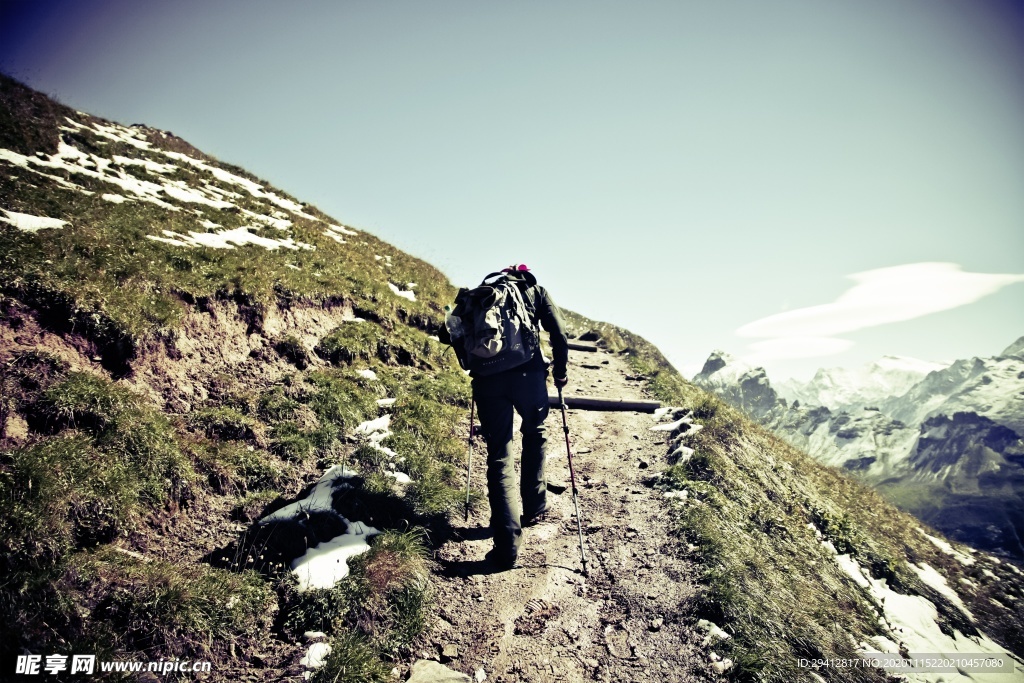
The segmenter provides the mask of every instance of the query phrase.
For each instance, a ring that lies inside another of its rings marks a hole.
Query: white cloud
[[[832,303],[798,309],[770,316],[745,325],[735,332],[740,337],[828,337],[879,325],[911,319],[972,303],[1008,285],[1024,281],[1024,274],[988,274],[963,272],[959,265],[950,263],[918,263],[873,270],[848,276],[857,283]]]
[[[788,311],[757,320],[740,327],[736,332],[737,336],[767,339],[752,344],[750,357],[760,361],[776,359],[806,358],[838,354],[850,348],[854,343],[834,336],[867,328],[911,319],[973,303],[1009,285],[1024,281],[1024,274],[992,274],[964,272],[957,263],[916,263],[873,270],[850,275],[855,284],[831,303]]]

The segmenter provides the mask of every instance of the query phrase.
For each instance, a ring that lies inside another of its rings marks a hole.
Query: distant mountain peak
[[[1002,351],[999,355],[1001,357],[1020,357],[1024,358],[1024,336],[1019,338],[1012,344]]]

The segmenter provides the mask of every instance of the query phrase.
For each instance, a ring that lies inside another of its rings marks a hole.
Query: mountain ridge
[[[819,373],[816,378],[827,377],[829,381],[805,388],[805,396],[820,397],[831,392],[831,406],[789,402],[774,391],[763,369],[752,369],[741,364],[730,370],[726,366],[709,375],[699,374],[694,381],[744,409],[787,440],[831,466],[842,467],[886,493],[894,501],[956,538],[984,549],[997,549],[1020,557],[1024,551],[1020,539],[1023,528],[1018,513],[1022,481],[1020,436],[1024,431],[1024,362],[1006,351],[995,357],[959,360],[923,375],[901,394],[883,398],[877,388],[889,382],[865,383],[855,372],[853,385],[834,392],[828,383],[841,375]],[[755,400],[750,390],[755,375],[758,380]],[[722,359],[721,352],[714,352],[710,358]],[[1007,350],[1021,346],[1020,339]]]

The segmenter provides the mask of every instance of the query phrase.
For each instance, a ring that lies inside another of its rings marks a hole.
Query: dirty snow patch
[[[377,405],[383,407],[387,407],[392,405],[398,400],[395,398],[383,398],[376,401]]]
[[[6,218],[0,217],[0,220],[9,224],[20,230],[27,232],[34,233],[42,229],[58,229],[68,225],[68,222],[58,219],[15,212],[8,211],[5,209],[1,209],[7,216]]]
[[[112,203],[119,204],[123,203],[130,200],[119,194],[104,194],[100,197],[104,200]]]
[[[731,636],[714,623],[704,619],[700,619],[696,626],[706,634],[702,645],[707,646],[716,642],[730,639]]]
[[[300,592],[313,588],[329,588],[347,575],[349,570],[346,560],[369,549],[367,538],[380,532],[375,528],[356,521],[350,521],[333,511],[333,496],[335,489],[348,487],[347,479],[355,475],[350,471],[346,472],[344,465],[336,465],[326,471],[305,498],[294,502],[262,518],[260,524],[289,521],[313,512],[329,512],[338,516],[347,526],[346,533],[324,542],[309,550],[291,563],[291,568],[297,579]]]
[[[671,432],[684,426],[685,425],[692,425],[692,416],[687,415],[671,423],[664,423],[656,425],[650,428],[650,431],[664,431]]]

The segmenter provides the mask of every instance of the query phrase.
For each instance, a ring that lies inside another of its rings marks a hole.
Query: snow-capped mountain
[[[780,391],[773,388],[763,368],[750,367],[722,352],[714,352],[693,382],[743,409],[794,445],[825,463],[848,470],[914,514],[953,537],[980,547],[1024,556],[1024,470],[1024,336],[996,357],[961,360],[945,365],[889,356],[855,371],[836,369],[820,370],[810,383],[787,383]]]
[[[832,410],[876,404],[880,401],[903,395],[930,373],[944,369],[949,365],[898,356],[885,356],[858,369],[832,368],[818,370],[812,380],[805,383],[794,380],[781,381],[776,388],[779,394],[791,402],[798,401],[802,404],[825,406]]]
[[[741,406],[749,413],[759,419],[767,415],[778,404],[779,396],[771,386],[764,368],[750,366],[722,351],[716,350],[709,356],[702,369],[693,379],[694,383],[721,396],[734,405]]]
[[[952,415],[958,412],[968,412],[987,417],[999,424],[1009,427],[1020,434],[1024,434],[1024,337],[993,358],[959,360],[944,369],[931,373],[900,396],[894,396],[883,401],[880,407],[895,418],[910,424],[917,424],[934,415]]]

